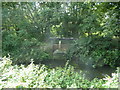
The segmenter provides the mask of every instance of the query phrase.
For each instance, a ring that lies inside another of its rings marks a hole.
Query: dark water
[[[84,74],[85,78],[89,79],[90,80],[94,79],[95,78],[104,78],[106,74],[107,75],[111,76],[111,74],[115,72],[116,68],[111,68],[110,66],[106,66],[95,68],[93,68],[88,65],[86,65],[82,63],[76,66],[75,67],[76,63],[75,65],[72,61],[72,63],[69,64],[72,65],[73,65],[75,69],[75,72],[80,72],[80,70],[82,70],[82,74]],[[44,64],[51,68],[58,67],[64,67],[66,63],[66,61],[60,60],[48,60],[42,63]]]
[[[81,69],[86,78],[90,80],[96,78],[104,78],[105,76],[106,75],[112,76],[110,75],[115,72],[116,69],[114,68],[112,68],[108,66],[106,66],[95,68],[90,67],[90,68],[86,66],[87,67],[84,67],[80,66],[80,67],[75,69],[75,71],[79,72]]]

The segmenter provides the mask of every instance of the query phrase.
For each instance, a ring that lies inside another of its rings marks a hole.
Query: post
[[[61,39],[59,42],[59,49],[61,49]]]

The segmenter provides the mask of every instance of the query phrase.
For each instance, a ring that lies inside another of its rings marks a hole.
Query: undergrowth
[[[55,69],[50,69],[48,68],[44,65],[35,65],[33,62],[33,60],[28,66],[20,65],[21,66],[16,65],[12,65],[12,61],[8,58],[4,57],[2,61],[0,61],[0,89],[5,88],[117,88],[118,86],[118,73],[113,73],[111,78],[109,75],[102,79],[98,79],[96,78],[91,81],[88,80],[84,78],[84,77],[81,73],[75,72],[74,71],[74,67],[70,66],[67,62],[64,68],[59,67],[53,68]]]

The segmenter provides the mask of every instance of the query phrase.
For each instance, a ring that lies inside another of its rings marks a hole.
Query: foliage
[[[6,50],[4,51],[3,51],[3,55],[5,55],[10,54],[13,58],[14,59],[13,63],[22,64],[20,63],[24,64],[22,63],[26,64],[30,63],[31,58],[32,59],[36,62],[34,63],[39,63],[44,60],[47,59],[51,58],[50,57],[50,54],[44,50],[44,48],[45,44],[40,42],[36,39],[32,37],[33,38],[28,38],[27,34],[28,36],[27,32],[20,30],[22,31],[16,31],[10,30],[12,31],[3,31],[3,50]]]
[[[119,66],[120,65],[119,62],[119,54],[118,56],[119,50],[117,42],[118,44],[118,42],[113,39],[109,37],[104,37],[92,36],[94,37],[89,37],[81,38],[77,40],[75,40],[75,42],[68,51],[68,58],[69,60],[73,60],[75,56],[79,61],[79,62],[83,61],[85,63],[89,65],[92,65],[93,67],[106,65],[110,65],[111,67],[115,66]]]
[[[120,33],[119,24],[119,3],[117,2],[28,2],[2,2],[2,24],[3,42],[2,46],[3,50],[3,56],[5,56],[9,53],[14,59],[16,63],[28,63],[30,59],[34,59],[36,63],[45,59],[49,59],[50,53],[49,53],[40,48],[46,44],[45,40],[46,41],[51,37],[66,37],[70,38],[71,37],[76,38],[79,40],[74,43],[74,50],[73,48],[69,57],[71,57],[75,54],[75,58],[76,56],[82,60],[87,63],[92,62],[97,66],[101,66],[105,64],[112,66],[119,66],[119,48],[118,46],[120,42],[120,36],[119,38]],[[96,64],[98,63],[99,65]]]
[[[84,76],[80,73],[74,72],[74,68],[72,66],[68,66],[68,64],[67,62],[64,68],[61,68],[59,67],[52,69],[47,68],[45,65],[37,65],[33,64],[33,62],[27,66],[21,65],[20,66],[16,65],[12,66],[12,61],[8,58],[4,57],[2,62],[1,60],[0,63],[0,88],[107,88],[117,88],[118,81],[118,77],[117,73],[114,73],[112,77],[107,76],[104,80],[102,79],[98,79],[96,78],[91,81],[88,80],[84,78]],[[111,82],[109,81],[112,80]]]

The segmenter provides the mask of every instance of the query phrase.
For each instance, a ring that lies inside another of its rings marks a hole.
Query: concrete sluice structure
[[[50,38],[51,47],[52,51],[53,59],[56,59],[54,60],[59,59],[57,60],[61,59],[59,60],[65,60],[66,58],[66,53],[69,48],[75,39],[73,38],[59,38],[55,37],[57,38]]]

